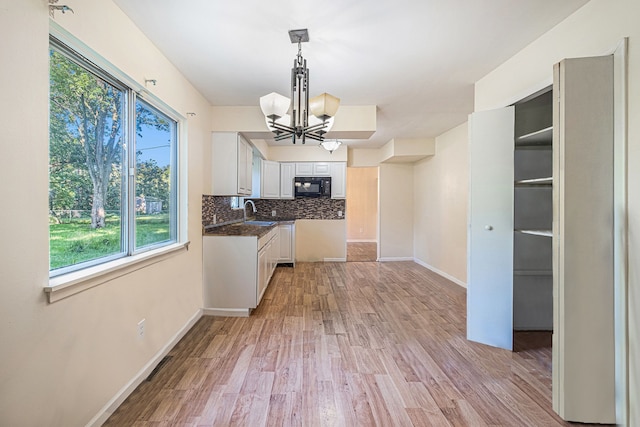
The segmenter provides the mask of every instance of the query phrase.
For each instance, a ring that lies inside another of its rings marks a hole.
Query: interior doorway
[[[378,167],[347,167],[347,176],[346,205],[347,237],[347,262],[377,261],[378,255],[378,238],[377,234],[378,214]]]

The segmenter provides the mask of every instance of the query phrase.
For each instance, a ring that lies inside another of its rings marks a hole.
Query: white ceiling
[[[302,45],[303,56],[307,59],[310,72],[310,96],[326,92],[341,98],[341,105],[377,105],[377,132],[367,141],[346,141],[350,146],[379,147],[393,138],[413,138],[434,137],[464,122],[473,108],[473,84],[500,64],[585,4],[588,0],[309,0],[114,0],[119,6],[212,104],[218,106],[237,106],[258,105],[258,97],[274,91],[290,96],[290,69],[297,52],[297,45],[289,42],[288,29],[308,28],[311,41]]]

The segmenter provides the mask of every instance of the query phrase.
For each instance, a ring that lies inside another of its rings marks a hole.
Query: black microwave
[[[294,185],[295,197],[301,196],[304,197],[331,197],[331,177],[294,177]]]

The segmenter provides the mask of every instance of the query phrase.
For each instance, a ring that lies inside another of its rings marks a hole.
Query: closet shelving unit
[[[552,228],[553,208],[552,149],[553,131],[552,92],[549,90],[515,105],[514,178],[513,305],[513,326],[515,331],[540,330],[552,330],[553,324]]]

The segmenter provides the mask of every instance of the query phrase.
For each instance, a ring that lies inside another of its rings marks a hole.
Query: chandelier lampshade
[[[340,99],[331,95],[327,93],[323,93],[323,94],[312,98],[309,100],[309,104],[310,112],[316,117],[322,120],[326,120],[331,117],[334,117],[337,112],[340,103]]]
[[[339,107],[340,99],[327,93],[309,99],[309,72],[306,59],[302,58],[301,43],[309,41],[308,31],[305,29],[288,31],[291,41],[298,44],[298,53],[294,61],[291,73],[291,98],[273,92],[260,98],[260,104],[268,129],[274,133],[276,141],[291,139],[294,145],[298,140],[303,144],[309,139],[324,142],[324,136],[329,130],[333,124],[333,119]]]
[[[285,116],[290,107],[291,99],[284,96],[275,92],[273,92],[260,98],[260,106],[262,111],[266,118],[271,119],[278,119]]]
[[[324,140],[324,141],[320,143],[320,146],[331,153],[337,149],[339,148],[342,143],[336,139],[337,140]]]

